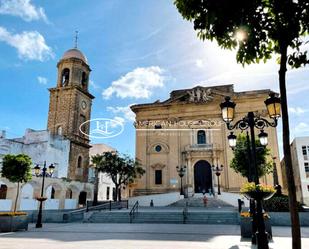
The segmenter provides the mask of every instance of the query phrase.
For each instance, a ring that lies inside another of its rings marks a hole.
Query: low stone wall
[[[290,213],[288,212],[269,212],[269,214],[271,218],[271,224],[274,226],[291,226]],[[303,226],[309,226],[309,212],[301,212],[299,213],[300,219],[300,225]]]
[[[146,206],[144,207],[150,206],[151,199],[152,201],[153,199],[154,206],[167,206],[181,199],[183,199],[183,196],[180,195],[179,192],[174,192],[170,193],[162,194],[149,195],[133,197],[129,198],[129,206],[133,206],[136,201],[139,201],[139,205],[142,206]]]
[[[64,222],[63,217],[64,214],[72,210],[43,210],[42,218],[42,222],[45,223],[62,223]],[[37,221],[38,211],[36,210],[32,210],[30,211],[26,211],[28,214],[28,222],[30,223],[34,223]]]

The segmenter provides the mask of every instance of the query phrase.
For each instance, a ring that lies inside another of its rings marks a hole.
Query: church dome
[[[62,59],[76,58],[81,60],[87,64],[88,64],[87,59],[83,53],[79,50],[77,48],[73,48],[68,50],[63,54]]]

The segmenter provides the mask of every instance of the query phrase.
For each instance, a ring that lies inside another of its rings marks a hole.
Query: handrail
[[[137,200],[130,211],[129,215],[130,217],[130,223],[134,222],[133,221],[133,217],[134,218],[136,213],[138,213],[139,203]]]
[[[183,224],[186,224],[188,217],[188,201],[187,203],[186,201],[185,206],[183,210]]]
[[[128,208],[128,201],[126,200],[122,200],[124,201],[108,201],[102,204],[101,204],[94,206],[89,206],[75,210],[67,212],[68,213],[63,214],[63,220],[66,221],[70,220],[73,214],[74,216],[78,215],[79,219],[82,219],[80,215],[84,216],[82,215],[85,213],[91,211],[103,210],[107,210],[112,211],[110,210],[115,209]]]

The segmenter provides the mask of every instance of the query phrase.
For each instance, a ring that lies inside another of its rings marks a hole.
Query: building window
[[[197,134],[197,143],[200,144],[206,144],[206,134],[204,130],[199,130]]]
[[[82,157],[80,156],[78,157],[77,168],[81,168],[82,166]]]
[[[85,72],[82,72],[82,74],[81,85],[85,88],[87,85],[87,76]]]
[[[309,146],[302,146],[302,152],[304,159],[304,160],[308,160],[308,156]]]
[[[51,189],[51,195],[50,199],[55,199],[55,190],[53,186]]]
[[[86,117],[85,116],[81,114],[80,117],[80,128],[81,132],[86,133],[86,124],[84,124],[86,121]],[[85,125],[82,125],[83,124]]]
[[[7,193],[7,186],[3,184],[1,184],[0,187],[0,199],[6,199]]]
[[[160,152],[162,149],[163,148],[159,145],[158,144],[155,148],[156,153],[157,152]]]
[[[106,190],[106,199],[109,200],[110,198],[110,187],[107,187]]]
[[[61,136],[62,134],[62,127],[60,125],[57,129],[57,134]]]
[[[306,176],[308,179],[309,177],[309,163],[305,162],[307,163],[304,163],[305,170]]]
[[[67,86],[69,82],[70,70],[68,68],[64,68],[66,69],[63,69],[62,74],[62,78],[61,80],[62,86]]]
[[[162,170],[155,170],[155,184],[157,185],[161,185],[162,183]]]

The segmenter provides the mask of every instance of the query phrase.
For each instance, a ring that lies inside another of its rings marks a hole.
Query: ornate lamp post
[[[37,199],[40,203],[38,216],[36,226],[36,228],[41,228],[42,226],[42,206],[43,202],[48,198],[44,198],[44,190],[45,178],[46,176],[50,176],[51,177],[53,173],[55,168],[52,163],[47,169],[46,165],[46,161],[45,161],[41,173],[41,169],[39,165],[37,164],[34,168],[35,175],[38,177],[42,177],[42,181],[41,196],[38,198]]]
[[[217,177],[218,189],[218,195],[221,195],[220,186],[220,182],[219,178],[221,174],[221,173],[223,170],[224,166],[222,164],[219,168],[218,164],[217,166],[213,165],[212,168],[215,173]]]
[[[278,118],[281,116],[280,110],[281,110],[280,98],[271,93],[268,98],[264,102],[268,111],[269,117],[273,120],[270,122],[266,119],[254,114],[253,112],[248,112],[247,116],[238,121],[233,125],[230,123],[234,120],[236,103],[231,101],[230,97],[226,97],[224,102],[221,103],[220,106],[222,114],[222,117],[226,124],[228,129],[231,130],[237,129],[244,130],[250,129],[251,151],[251,158],[254,171],[254,178],[255,184],[259,184],[259,178],[257,168],[256,159],[255,128],[260,130],[259,138],[262,145],[265,146],[268,144],[267,133],[265,133],[263,129],[266,127],[276,127]],[[262,199],[256,199],[256,216],[257,230],[256,234],[258,249],[268,249],[268,240],[267,235],[265,231],[265,225],[263,216],[262,203]],[[229,143],[231,147],[236,146],[236,139],[235,135],[231,133],[228,137]]]
[[[180,193],[180,195],[184,195],[183,186],[182,179],[185,174],[186,170],[186,166],[177,166],[176,169],[180,178],[181,182]]]

